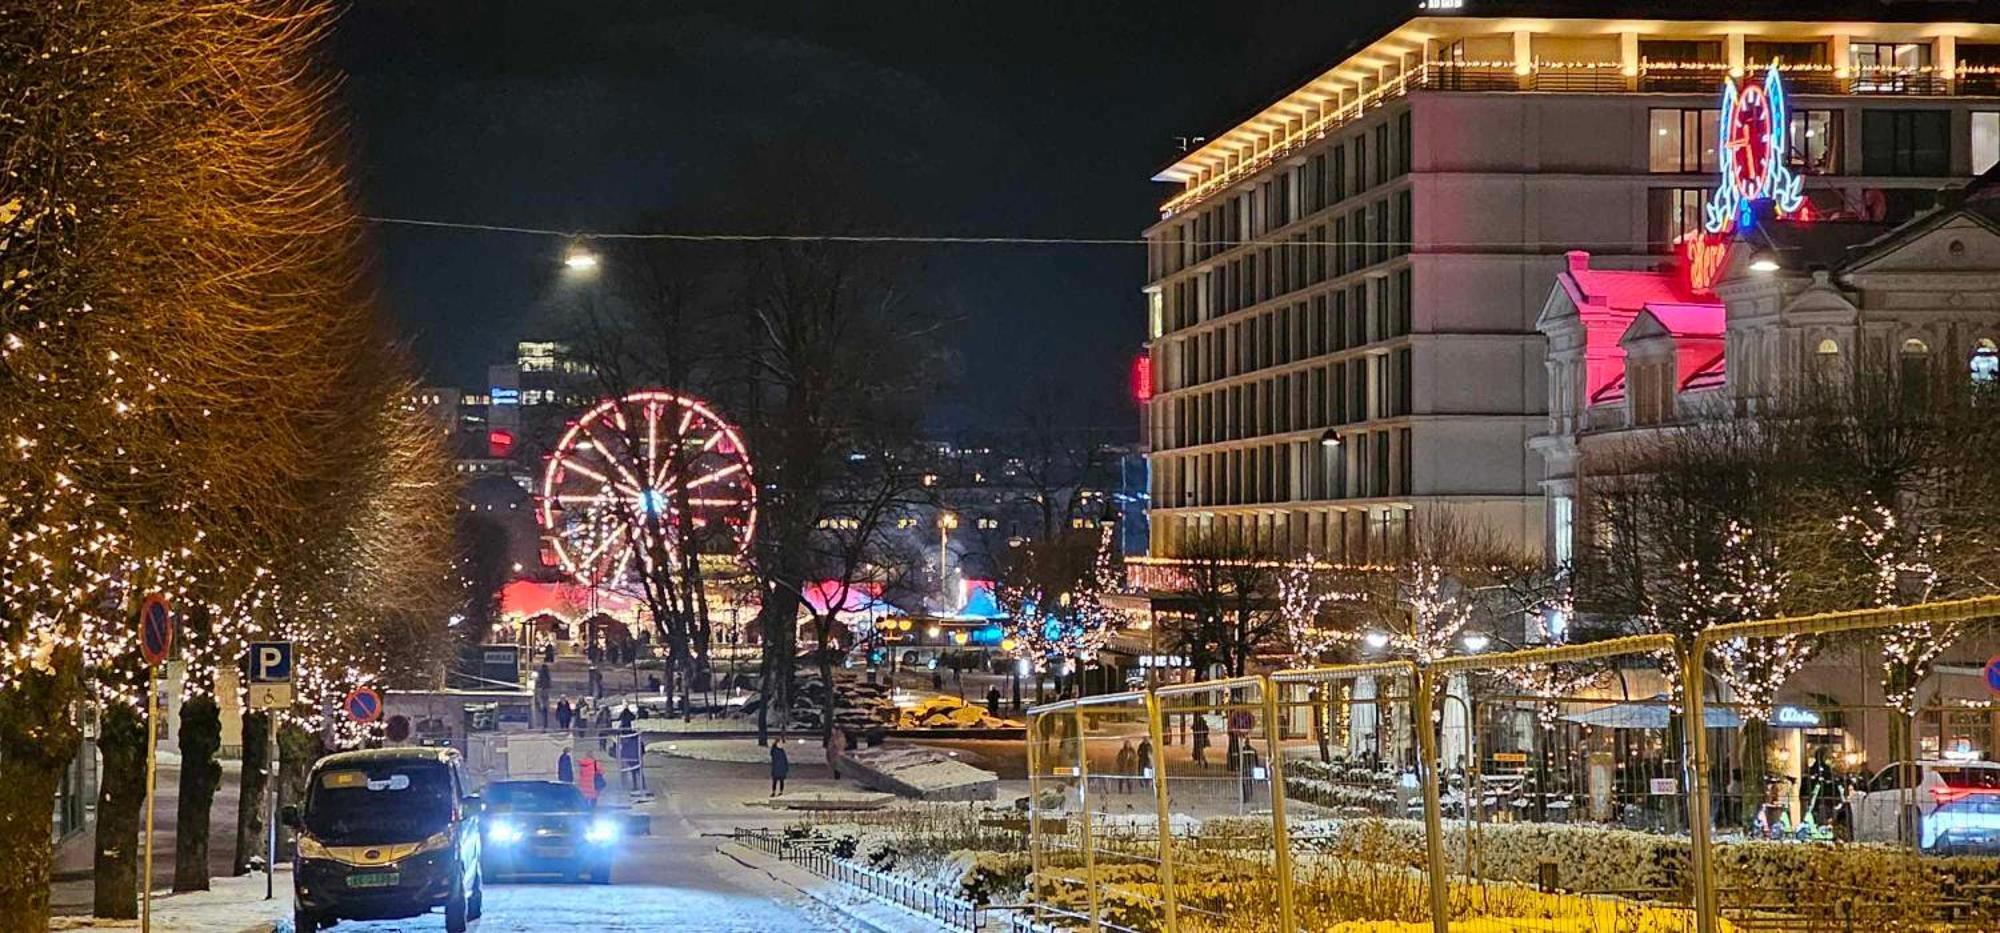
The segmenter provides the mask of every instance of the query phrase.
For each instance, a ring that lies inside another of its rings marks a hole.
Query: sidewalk
[[[281,867],[274,881],[275,899],[264,900],[266,881],[263,873],[213,879],[211,890],[178,895],[155,895],[152,913],[153,929],[159,933],[267,933],[288,924],[292,905],[290,867]],[[138,920],[100,920],[89,917],[58,916],[52,919],[50,929],[64,931],[135,930],[140,926]]]

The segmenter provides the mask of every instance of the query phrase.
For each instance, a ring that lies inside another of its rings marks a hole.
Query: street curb
[[[908,933],[904,930],[888,927],[855,911],[850,905],[800,885],[774,871],[765,863],[768,857],[734,841],[723,841],[716,846],[717,853],[789,887],[858,924],[869,933]],[[910,918],[913,922],[935,926],[935,918],[931,918],[887,901],[876,901]]]

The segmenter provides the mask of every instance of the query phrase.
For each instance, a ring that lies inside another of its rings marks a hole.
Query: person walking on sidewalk
[[[564,696],[558,700],[555,711],[556,723],[559,729],[563,731],[569,731],[573,716],[573,711],[568,697]]]
[[[557,781],[564,783],[572,783],[575,779],[575,768],[571,750],[565,746],[557,762]]]
[[[1131,777],[1137,770],[1137,755],[1129,737],[1116,754],[1115,763],[1117,792],[1129,794]]]
[[[781,738],[772,742],[770,753],[770,773],[772,784],[770,796],[775,797],[784,793],[789,770],[789,760]]]
[[[578,767],[576,783],[589,804],[593,807],[597,804],[598,798],[606,783],[601,766],[593,754],[586,752],[584,759]]]

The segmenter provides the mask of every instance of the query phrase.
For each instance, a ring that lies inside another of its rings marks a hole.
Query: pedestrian
[[[603,694],[603,675],[599,668],[594,665],[588,670],[588,680],[590,695],[595,698],[601,698]]]
[[[1129,793],[1131,775],[1135,772],[1137,764],[1136,750],[1128,737],[1115,756],[1116,784],[1119,793]]]
[[[990,685],[985,698],[989,715],[994,718],[999,718],[1001,697],[997,685]]]
[[[931,677],[932,685],[935,692],[942,692],[943,686],[941,673],[934,668]]]
[[[609,731],[612,723],[612,718],[609,704],[599,704],[597,708],[596,719],[597,728],[601,731]]]
[[[556,719],[558,727],[564,731],[569,731],[574,713],[568,697],[564,696],[558,702],[556,708]]]
[[[1194,762],[1197,766],[1206,767],[1206,751],[1209,745],[1209,729],[1204,715],[1198,713],[1193,715],[1191,748]]]
[[[633,725],[635,720],[635,714],[632,706],[628,704],[623,707],[618,717],[618,725],[621,730],[629,732],[633,729]]]
[[[577,785],[589,804],[594,807],[598,800],[599,795],[606,785],[606,781],[601,765],[593,754],[587,753],[577,770]]]
[[[564,783],[572,783],[575,779],[575,769],[571,750],[565,746],[557,762],[557,781]]]
[[[1149,737],[1142,738],[1135,752],[1135,763],[1141,775],[1148,779],[1152,778],[1153,760],[1153,747]]]
[[[544,643],[543,652],[544,664],[552,664],[556,657],[556,649],[553,639]]]
[[[789,772],[789,760],[781,738],[772,742],[770,754],[770,773],[772,784],[770,796],[775,797],[784,793],[786,780]]]

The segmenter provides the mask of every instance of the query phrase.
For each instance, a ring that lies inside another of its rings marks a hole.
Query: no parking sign
[[[344,702],[344,709],[353,721],[364,724],[377,720],[382,714],[383,704],[381,694],[371,687],[362,686],[356,688],[347,695]]]
[[[1989,660],[1984,669],[1985,682],[1991,691],[2000,694],[2000,655]]]

